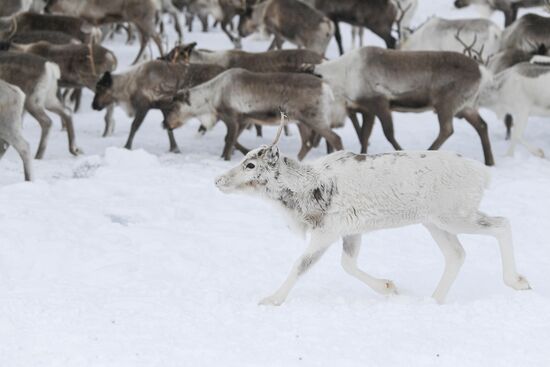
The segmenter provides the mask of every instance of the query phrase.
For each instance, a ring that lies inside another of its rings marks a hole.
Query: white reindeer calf
[[[502,258],[504,284],[518,290],[531,289],[527,280],[516,272],[510,226],[506,218],[489,216],[477,210],[489,178],[488,170],[478,162],[463,158],[454,153],[434,151],[418,152],[399,152],[369,156],[343,152],[334,153],[309,163],[300,163],[287,157],[281,157],[276,143],[280,134],[271,146],[263,146],[248,153],[240,164],[216,179],[216,186],[224,193],[240,192],[254,194],[275,203],[284,209],[292,226],[310,234],[310,242],[305,251],[295,263],[287,279],[273,295],[262,300],[260,304],[281,305],[300,276],[319,260],[330,245],[342,237],[343,241],[342,265],[344,270],[381,294],[395,293],[395,285],[389,280],[376,278],[358,269],[357,262],[362,233],[413,224],[424,224],[445,256],[445,270],[433,296],[439,302],[443,302],[463,263],[466,254],[456,235],[466,233],[493,236],[498,240]]]

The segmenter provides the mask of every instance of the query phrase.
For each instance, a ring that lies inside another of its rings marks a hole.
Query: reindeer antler
[[[279,127],[275,138],[271,145],[272,146],[276,145],[279,141],[283,131],[285,124],[285,118],[289,119],[288,118],[288,117],[281,108],[280,113],[281,118],[280,122],[280,126]]]
[[[18,24],[16,16],[11,17],[12,29],[9,36],[8,35],[8,40],[10,40],[16,35],[18,28]]]
[[[93,38],[88,45],[89,55],[88,57],[90,61],[91,67],[92,72],[93,76],[97,76],[94,57],[94,52],[93,48],[94,44]]]
[[[395,3],[398,9],[400,14],[398,18],[396,19],[395,23],[396,23],[398,39],[402,41],[402,29],[401,24],[407,12],[412,8],[413,4],[414,3],[410,3],[404,10],[400,1],[398,0]]]
[[[485,45],[482,45],[479,50],[473,49],[477,42],[477,34],[474,35],[474,39],[470,45],[466,44],[460,37],[460,34],[463,28],[464,27],[460,27],[455,35],[455,39],[464,47],[463,54],[481,63],[482,64],[487,65],[490,59],[490,57],[485,60],[483,58],[483,53]]]

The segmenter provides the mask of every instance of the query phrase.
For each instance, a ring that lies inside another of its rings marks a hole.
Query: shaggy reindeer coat
[[[535,52],[542,46],[549,50],[550,46],[550,18],[541,16],[536,14],[526,14],[519,19],[511,26],[504,30],[501,45],[501,49],[509,49],[520,50],[528,52]]]
[[[213,51],[202,49],[195,49],[196,43],[192,44],[177,46],[166,55],[163,59],[170,61],[181,61],[200,64],[212,64],[220,66],[227,69],[234,68],[242,68],[254,72],[303,72],[303,64],[319,64],[323,61],[323,57],[316,52],[304,49],[296,49],[276,50],[264,52],[249,52],[238,50]]]
[[[455,115],[465,118],[477,131],[481,138],[486,165],[494,164],[486,125],[477,112],[477,99],[480,89],[490,78],[490,73],[470,58],[453,52],[396,51],[373,47],[366,47],[350,52],[339,58],[316,66],[312,69],[331,85],[337,99],[346,99],[349,108],[371,115],[361,132],[362,150],[366,151],[375,115],[380,119],[386,137],[395,149],[401,149],[394,136],[391,111],[416,112],[435,110],[440,124],[440,133],[429,149],[439,149],[453,132],[452,120]]]
[[[335,23],[335,35],[341,56],[344,53],[341,35],[338,23],[343,22],[348,23],[354,26],[365,27],[382,38],[385,42],[388,48],[395,48],[396,44],[396,40],[392,35],[392,28],[396,20],[399,11],[391,0],[302,0],[323,13]]]
[[[134,61],[134,65],[140,59],[151,37],[156,44],[161,55],[163,54],[163,49],[160,38],[155,29],[155,21],[156,7],[152,0],[49,0],[46,9],[49,12],[65,14],[70,15],[84,19],[92,24],[96,25],[123,22],[129,22],[134,24],[140,33],[140,49]]]
[[[131,149],[135,135],[150,109],[160,109],[165,113],[177,91],[184,88],[190,88],[207,81],[226,70],[216,65],[182,64],[156,60],[141,64],[124,73],[112,75],[108,72],[97,82],[96,91],[92,106],[95,110],[100,110],[112,104],[118,104],[123,107],[129,116],[135,116],[125,148]],[[172,130],[168,129],[171,152],[179,152]]]
[[[498,10],[504,12],[505,22],[505,27],[509,27],[516,20],[519,8],[527,8],[547,5],[546,4],[546,0],[454,0],[455,7],[462,8],[471,5],[479,5],[488,7],[492,11]]]
[[[252,194],[276,204],[286,215],[292,228],[310,233],[310,242],[302,256],[296,261],[287,279],[274,294],[261,301],[262,304],[281,305],[299,277],[313,265],[336,240],[343,237],[342,265],[347,272],[383,295],[395,292],[394,283],[388,280],[375,278],[358,269],[357,264],[362,233],[414,224],[423,224],[442,250],[446,264],[444,273],[433,296],[438,302],[443,302],[464,261],[464,251],[457,237],[460,233],[482,234],[496,237],[500,245],[505,283],[515,289],[529,289],[529,283],[516,272],[509,224],[505,218],[487,216],[478,209],[489,179],[488,169],[478,163],[449,152],[401,152],[368,156],[339,151],[310,163],[299,163],[287,157],[280,157],[277,146],[263,146],[249,153],[239,165],[216,179],[216,186],[224,193],[238,192]]]
[[[60,77],[60,71],[59,66],[37,55],[22,53],[0,52],[0,79],[3,79],[9,83],[17,86],[24,92],[27,97],[25,101],[25,108],[41,125],[42,132],[36,158],[39,159],[43,157],[47,144],[47,140],[52,123],[45,110],[53,112],[60,116],[67,131],[69,143],[69,151],[76,156],[80,151],[76,144],[73,124],[71,116],[65,110],[57,96],[58,85],[58,81]]]
[[[275,37],[270,49],[276,46],[280,49],[284,40],[288,41],[296,45],[324,55],[330,41],[334,34],[334,26],[331,20],[324,16],[323,13],[300,1],[296,0],[268,0],[249,9],[245,14],[240,17],[239,28],[239,33],[243,38],[260,29],[264,29]]]
[[[204,126],[210,127],[220,119],[226,123],[228,130],[223,156],[228,161],[231,157],[232,151],[242,130],[249,124],[275,124],[282,109],[290,119],[313,130],[327,139],[335,149],[343,149],[340,137],[331,130],[331,122],[334,98],[331,88],[319,78],[313,75],[296,73],[255,73],[240,69],[230,69],[208,82],[191,89],[183,94],[182,102],[177,102],[166,117],[166,124],[173,129],[179,127],[192,117],[198,117]],[[298,156],[301,160],[309,150],[303,141],[301,150]]]
[[[82,19],[69,16],[28,13],[21,13],[7,20],[0,20],[0,39],[7,39],[21,33],[36,31],[51,31],[64,33],[79,40],[84,43],[88,43],[92,40],[100,41],[100,31],[96,28],[92,27]]]

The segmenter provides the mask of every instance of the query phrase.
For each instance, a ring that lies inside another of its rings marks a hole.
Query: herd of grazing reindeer
[[[251,191],[282,205],[296,228],[311,233],[311,242],[280,289],[263,303],[281,304],[298,278],[319,259],[331,243],[340,236],[344,239],[342,265],[347,272],[383,294],[396,291],[392,281],[375,278],[356,268],[361,232],[422,222],[426,226],[445,256],[446,268],[433,297],[443,301],[465,258],[456,234],[473,233],[493,236],[499,240],[505,283],[515,289],[529,289],[528,281],[516,272],[509,225],[506,219],[489,216],[477,210],[489,177],[482,165],[452,153],[404,152],[371,156],[365,155],[375,119],[380,121],[385,137],[396,150],[402,150],[394,135],[392,111],[411,112],[435,111],[439,124],[439,134],[428,150],[438,150],[453,133],[453,117],[465,119],[479,134],[486,165],[494,165],[487,125],[478,112],[480,106],[492,110],[505,122],[511,155],[518,143],[542,158],[545,152],[524,140],[523,133],[530,115],[550,115],[550,18],[528,12],[517,20],[518,8],[550,7],[550,0],[455,0],[456,8],[477,4],[505,14],[505,29],[487,19],[445,19],[434,16],[414,29],[410,24],[420,0],[1,0],[0,15],[0,158],[10,145],[18,151],[24,163],[25,180],[32,180],[31,153],[21,131],[21,116],[25,110],[39,122],[42,131],[35,159],[43,159],[52,122],[46,111],[59,115],[68,136],[69,152],[79,154],[70,104],[77,111],[83,87],[94,91],[93,110],[106,110],[104,137],[114,132],[113,108],[120,105],[134,118],[125,148],[131,149],[135,135],[150,109],[160,109],[172,152],[180,151],[172,131],[192,118],[199,119],[203,134],[221,120],[228,128],[222,155],[228,161],[236,148],[246,156],[238,166],[217,179],[216,184],[222,192]],[[338,151],[314,162],[305,164],[280,155],[276,143],[284,129],[278,120],[283,111],[298,128],[301,138],[300,161],[325,138],[328,152],[344,149],[340,136],[334,131],[350,119],[360,142],[362,155]],[[212,17],[236,48],[219,52],[198,48],[196,43],[183,43],[182,13],[190,33],[196,16],[206,32]],[[126,32],[129,43],[137,34],[140,46],[132,68],[117,74],[117,55],[100,44],[115,32]],[[238,142],[240,133],[252,126],[260,136],[263,126],[280,126],[275,143],[251,151]],[[363,42],[365,27],[381,38],[388,48],[360,47],[344,53],[340,23],[352,24],[353,44]],[[252,53],[241,51],[241,38],[257,32],[274,38],[267,52]],[[171,18],[180,42],[169,52],[163,43],[164,15]],[[141,61],[149,42],[154,41],[161,55],[157,60]],[[341,56],[330,61],[323,56],[333,36],[336,40]],[[294,44],[298,48],[282,50],[283,42]]]
[[[479,107],[489,108],[505,121],[512,155],[518,142],[534,154],[544,156],[543,151],[524,140],[523,133],[530,115],[545,115],[550,112],[549,93],[545,87],[550,79],[547,51],[550,46],[550,18],[529,13],[516,20],[519,7],[550,6],[547,0],[455,0],[456,8],[481,3],[505,13],[506,29],[487,19],[444,19],[434,16],[413,30],[411,23],[418,0],[98,0],[3,0],[0,12],[0,63],[1,95],[0,155],[12,144],[23,158],[26,180],[32,177],[29,148],[20,131],[20,106],[39,122],[42,131],[35,159],[43,159],[52,122],[46,111],[59,115],[68,135],[69,152],[79,154],[69,103],[78,111],[82,87],[95,91],[92,108],[105,111],[105,137],[114,131],[113,109],[119,104],[134,118],[125,148],[131,149],[135,135],[150,109],[161,109],[172,153],[180,151],[172,131],[191,118],[200,119],[202,132],[206,132],[220,120],[228,127],[222,156],[229,161],[235,148],[246,154],[249,150],[237,141],[241,132],[251,125],[261,134],[262,125],[277,124],[279,110],[283,110],[298,127],[301,139],[300,160],[324,138],[329,152],[344,148],[341,139],[334,130],[350,118],[365,154],[376,116],[381,123],[385,137],[396,150],[402,149],[394,135],[392,111],[409,112],[434,111],[439,122],[439,134],[429,149],[439,149],[452,134],[454,117],[464,118],[479,133],[486,165],[494,165],[487,125],[478,112]],[[170,15],[180,42],[184,35],[179,19],[184,12],[190,32],[195,15],[201,19],[204,31],[208,30],[208,16],[216,21],[237,49],[216,51],[197,48],[195,43],[179,43],[169,52],[162,46],[163,14]],[[140,44],[133,68],[123,73],[113,73],[117,66],[117,55],[100,44],[113,33],[126,31],[130,43],[136,33]],[[369,47],[356,48],[344,54],[339,22],[349,23],[362,43],[365,27],[382,38],[389,49]],[[239,50],[242,38],[256,32],[272,35],[273,41],[267,52],[251,53]],[[140,62],[149,41],[154,41],[161,55],[157,60]],[[334,35],[342,56],[333,60],[324,59],[325,50]],[[280,49],[285,41],[297,45],[295,49]],[[232,28],[236,17],[238,21],[237,29]]]

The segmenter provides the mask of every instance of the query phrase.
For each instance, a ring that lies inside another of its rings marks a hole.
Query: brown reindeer
[[[207,64],[214,64],[226,68],[241,68],[255,72],[303,72],[303,64],[319,64],[323,61],[323,57],[316,52],[305,49],[298,49],[276,50],[264,52],[248,52],[240,50],[232,50],[214,51],[203,49],[196,49],[197,42],[176,46],[161,59],[168,61],[177,62]]]
[[[454,4],[456,8],[463,8],[472,5],[480,5],[489,7],[493,11],[497,10],[503,12],[505,20],[505,27],[510,26],[517,18],[519,8],[526,8],[544,6],[548,4],[548,0],[455,0]]]
[[[194,0],[190,1],[193,11],[199,14],[210,14],[221,27],[222,31],[225,33],[236,48],[242,48],[241,41],[238,35],[233,34],[228,30],[228,26],[232,28],[232,22],[234,17],[243,13],[246,9],[246,4],[247,0]]]
[[[75,135],[72,118],[65,110],[61,102],[57,96],[58,86],[58,81],[61,75],[59,66],[38,55],[24,53],[0,52],[0,79],[4,79],[5,81],[18,87],[25,93],[27,97],[25,101],[25,110],[39,122],[42,130],[39,146],[36,155],[36,159],[41,159],[46,149],[47,140],[52,123],[50,117],[46,114],[46,110],[50,111],[60,116],[67,131],[69,143],[69,151],[75,155],[79,154],[80,150],[77,146],[75,140]]]
[[[78,110],[79,101],[82,88],[87,88],[94,91],[97,82],[102,75],[108,71],[115,71],[117,64],[116,54],[100,45],[90,44],[86,45],[82,44],[73,44],[55,45],[42,41],[36,43],[21,45],[13,43],[6,46],[0,43],[0,48],[8,48],[13,51],[30,53],[41,56],[57,64],[60,68],[61,74],[58,85],[62,88],[75,89],[75,94],[73,97],[76,101],[75,111]],[[113,110],[115,106],[109,106],[105,118],[105,128],[103,136],[108,136],[112,134],[114,130]]]
[[[343,149],[340,137],[332,131],[332,121],[334,96],[330,86],[318,77],[303,73],[255,73],[242,69],[230,69],[207,82],[190,89],[183,90],[178,96],[166,115],[166,125],[172,129],[181,126],[192,117],[198,118],[204,126],[211,127],[220,119],[227,125],[228,132],[222,156],[230,161],[234,146],[245,154],[249,151],[237,143],[240,133],[251,124],[260,124],[273,125],[278,123],[281,110],[286,112],[291,120],[306,128],[314,131],[325,138],[337,150]],[[309,150],[303,139],[302,148],[298,155],[299,159],[303,159]]]
[[[269,49],[270,50],[276,47],[280,50],[285,39],[301,48],[305,48],[318,53],[324,55],[327,47],[334,34],[334,26],[331,20],[323,15],[321,12],[298,0],[268,0],[253,6],[248,7],[246,12],[240,17],[239,26],[239,33],[241,37],[245,37],[261,29],[266,31],[270,34],[274,34],[274,39]]]
[[[322,12],[335,23],[335,36],[341,56],[344,52],[341,35],[338,23],[343,22],[360,27],[366,27],[379,36],[384,40],[388,48],[395,48],[396,44],[396,39],[391,35],[393,25],[398,17],[398,10],[391,0],[340,0],[336,1],[332,0],[302,0]]]
[[[402,149],[394,137],[392,111],[407,112],[420,112],[432,109],[437,115],[440,127],[439,135],[428,149],[439,149],[453,133],[453,116],[464,118],[477,130],[481,140],[486,164],[493,165],[494,161],[489,140],[487,125],[477,111],[477,103],[480,91],[491,80],[491,73],[469,57],[455,52],[427,51],[403,51],[387,50],[375,47],[365,47],[351,52],[337,59],[311,68],[333,87],[337,99],[345,98],[348,107],[365,113],[367,117],[361,132],[362,153],[366,151],[375,116],[380,119],[385,136],[396,150]]]
[[[135,64],[141,57],[151,38],[156,44],[161,55],[163,54],[163,49],[161,40],[155,29],[155,21],[156,7],[152,0],[49,0],[45,9],[46,12],[66,14],[78,17],[84,19],[94,25],[99,25],[113,23],[128,22],[133,24],[138,29],[140,36],[140,49],[133,63]]]
[[[134,117],[129,136],[125,148],[132,149],[133,140],[137,131],[143,122],[149,110],[154,109],[164,109],[179,89],[192,87],[211,79],[225,69],[214,65],[200,65],[176,63],[155,60],[142,64],[131,70],[121,74],[105,73],[96,85],[94,98],[92,106],[95,110],[100,110],[113,104],[118,104],[125,108],[127,113]],[[172,130],[167,129],[171,152],[179,152]]]
[[[227,69],[234,68],[242,68],[254,72],[303,72],[303,64],[315,65],[319,64],[324,60],[322,56],[316,52],[305,49],[297,49],[277,50],[255,53],[236,50],[213,51],[202,49],[196,49],[196,43],[184,45],[180,45],[173,48],[163,59],[173,62],[179,62],[217,65]],[[255,125],[257,136],[262,137],[262,125]],[[201,126],[200,133],[205,132],[207,129]],[[289,134],[287,125],[284,129],[287,135]]]
[[[88,43],[93,40],[99,43],[101,36],[101,31],[97,28],[92,26],[82,19],[70,16],[27,13],[16,14],[10,18],[0,19],[0,40],[8,40],[22,33],[37,31],[60,32],[64,33],[84,43]]]
[[[62,32],[54,31],[30,31],[24,32],[17,33],[10,38],[9,41],[16,44],[29,44],[44,41],[54,44],[60,45],[65,44],[81,44],[82,42],[68,34]]]

